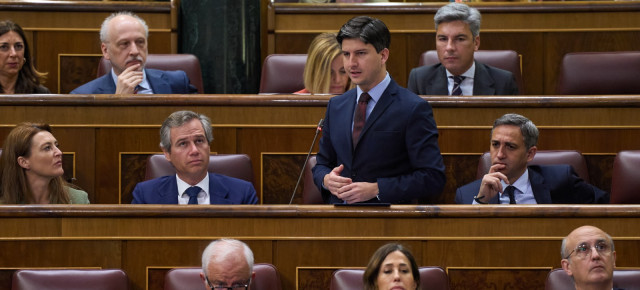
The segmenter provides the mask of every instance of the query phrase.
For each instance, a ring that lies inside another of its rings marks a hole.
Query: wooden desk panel
[[[199,267],[201,252],[211,240],[223,237],[237,238],[246,241],[254,251],[257,262],[273,263],[278,269],[285,289],[296,289],[296,285],[327,285],[327,276],[322,274],[342,267],[364,267],[374,250],[386,242],[399,241],[410,246],[419,264],[445,267],[452,278],[452,285],[468,285],[476,279],[489,278],[499,286],[520,277],[528,277],[526,285],[541,285],[549,269],[560,267],[559,251],[561,239],[573,229],[584,224],[596,225],[611,234],[616,243],[618,267],[640,267],[640,206],[393,206],[389,208],[313,206],[201,206],[188,208],[184,206],[107,205],[59,206],[0,206],[0,250],[3,254],[0,269],[13,269],[35,267],[87,267],[122,268],[128,275],[135,290],[146,289],[150,279],[170,267]],[[310,280],[295,280],[303,276]]]
[[[119,192],[122,187],[132,188],[138,180],[122,178],[140,176],[139,167],[121,167],[121,154],[146,154],[159,152],[159,126],[169,114],[177,110],[193,110],[210,116],[215,130],[211,151],[219,153],[246,153],[252,160],[255,185],[259,194],[268,194],[260,199],[269,203],[288,202],[302,165],[301,158],[309,149],[318,120],[323,117],[329,97],[316,97],[285,95],[155,95],[151,96],[71,95],[55,95],[47,96],[25,95],[21,96],[0,97],[0,139],[2,140],[16,123],[24,121],[45,121],[51,123],[55,134],[65,152],[75,152],[77,184],[89,192],[92,203],[127,203],[126,195],[131,192]],[[448,179],[444,196],[432,203],[452,203],[455,188],[474,179],[478,156],[488,150],[488,141],[493,120],[505,113],[514,112],[527,116],[538,125],[541,133],[539,144],[541,150],[564,149],[579,150],[586,155],[593,183],[606,190],[610,185],[612,163],[616,153],[622,150],[638,149],[640,137],[640,120],[636,112],[640,104],[639,96],[554,97],[444,97],[424,96],[432,105],[440,134],[439,143],[446,162]],[[267,158],[274,163],[262,164]],[[270,184],[271,188],[263,188],[263,184]]]

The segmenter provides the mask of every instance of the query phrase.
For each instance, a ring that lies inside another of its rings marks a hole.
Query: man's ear
[[[536,146],[533,146],[528,150],[527,155],[527,162],[528,162],[532,161],[537,151],[537,147]]]
[[[162,148],[162,150],[166,160],[170,162],[171,162],[171,158],[170,151],[169,153],[166,149]]]
[[[204,284],[206,290],[209,286],[206,280],[204,273],[201,272],[200,275],[200,277]]]
[[[382,64],[385,64],[389,57],[389,50],[388,48],[384,48],[384,49],[380,51],[381,58]]]
[[[103,54],[103,58],[107,60],[110,60],[110,57],[107,50],[107,44],[103,42],[102,44],[101,42],[101,50]]]
[[[480,37],[479,35],[474,38],[474,51],[475,51],[479,50],[480,44]]]
[[[569,263],[568,259],[562,259],[561,261],[562,269],[568,274],[566,275],[572,276],[572,272],[569,268]]]
[[[17,158],[18,165],[25,169],[29,170],[30,168],[29,160],[25,158],[22,156],[21,156]]]

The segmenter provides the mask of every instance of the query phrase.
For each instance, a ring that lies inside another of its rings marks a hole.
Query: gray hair
[[[148,26],[144,20],[132,12],[128,11],[122,11],[113,13],[104,20],[101,26],[100,33],[100,39],[102,43],[108,43],[109,39],[108,40],[109,34],[109,22],[114,18],[120,16],[129,16],[137,19],[144,28],[145,32],[145,38],[147,38],[148,40],[149,30]]]
[[[163,123],[160,130],[160,140],[161,138],[160,146],[162,149],[170,153],[171,151],[171,134],[170,132],[171,128],[179,127],[186,123],[187,123],[194,119],[198,119],[201,123],[205,132],[205,136],[210,144],[213,140],[212,129],[210,120],[207,116],[190,111],[178,111],[171,114]]]
[[[468,24],[470,28],[473,38],[478,37],[480,32],[481,18],[480,12],[475,8],[473,8],[461,3],[451,3],[440,8],[436,13],[434,17],[436,31],[440,23],[446,23],[456,21],[461,21]]]
[[[562,241],[561,248],[561,259],[565,259],[570,254],[573,249],[570,250],[566,248],[567,246],[567,237],[564,237]],[[616,250],[615,249],[614,243],[612,238],[607,232],[604,233],[608,241],[611,245],[611,250],[612,252]],[[569,263],[572,260],[568,259]]]
[[[510,125],[519,127],[523,136],[525,145],[527,150],[536,145],[538,140],[539,132],[537,128],[533,122],[527,118],[521,115],[517,114],[509,113],[511,114],[506,114],[495,120],[493,126],[491,133],[493,134],[493,129],[499,126],[506,125]]]
[[[220,239],[212,242],[207,246],[203,252],[202,257],[202,271],[206,276],[208,266],[211,261],[227,257],[228,255],[235,254],[238,250],[242,250],[248,266],[249,266],[249,275],[253,274],[254,256],[252,250],[243,242],[238,240],[232,239]]]

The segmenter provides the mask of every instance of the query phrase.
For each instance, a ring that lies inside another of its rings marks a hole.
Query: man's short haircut
[[[122,11],[113,13],[104,20],[101,26],[100,33],[100,39],[102,43],[109,43],[109,22],[114,18],[120,16],[129,16],[137,19],[144,28],[145,32],[145,38],[147,38],[148,40],[149,30],[148,26],[145,21],[134,13],[129,11]]]
[[[435,27],[437,31],[439,24],[451,22],[456,21],[461,21],[468,24],[470,28],[473,37],[479,36],[480,31],[481,19],[481,14],[476,8],[470,7],[464,4],[460,3],[451,3],[440,8],[436,13],[434,17]]]
[[[563,238],[561,246],[561,259],[565,259],[573,250],[574,249],[567,249],[567,236]],[[612,238],[607,232],[604,233],[607,239],[611,246],[611,250],[612,252],[616,250],[615,249],[614,243]],[[569,258],[569,264],[571,260]]]
[[[491,133],[493,133],[493,129],[499,126],[506,125],[510,125],[519,127],[523,136],[525,145],[527,150],[536,145],[538,140],[539,132],[537,128],[533,122],[527,118],[521,115],[517,114],[509,113],[511,114],[506,114],[495,120],[493,126]]]
[[[367,16],[358,16],[351,19],[342,26],[336,38],[341,47],[343,39],[358,39],[367,44],[373,45],[377,53],[390,46],[390,33],[387,27],[381,20]]]
[[[205,136],[210,144],[213,140],[212,129],[210,120],[207,116],[190,111],[178,111],[171,114],[163,123],[160,130],[160,140],[161,138],[160,146],[162,149],[170,153],[171,151],[171,134],[170,132],[171,128],[179,127],[189,122],[194,119],[198,119],[201,123],[205,132]]]
[[[207,274],[207,269],[210,262],[222,259],[222,260],[231,254],[235,254],[238,250],[242,250],[248,266],[249,266],[249,271],[248,275],[251,276],[253,272],[254,258],[252,250],[243,242],[238,240],[232,239],[220,239],[212,242],[207,246],[203,252],[202,257],[202,270],[205,275]]]

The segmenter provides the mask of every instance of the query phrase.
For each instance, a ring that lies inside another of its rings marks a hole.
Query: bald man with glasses
[[[612,238],[606,233],[597,227],[589,226],[582,226],[572,231],[568,236],[563,239],[561,249],[562,260],[561,261],[562,267],[567,274],[573,278],[577,290],[589,289],[594,290],[613,290],[613,273],[615,266],[616,254]]]

